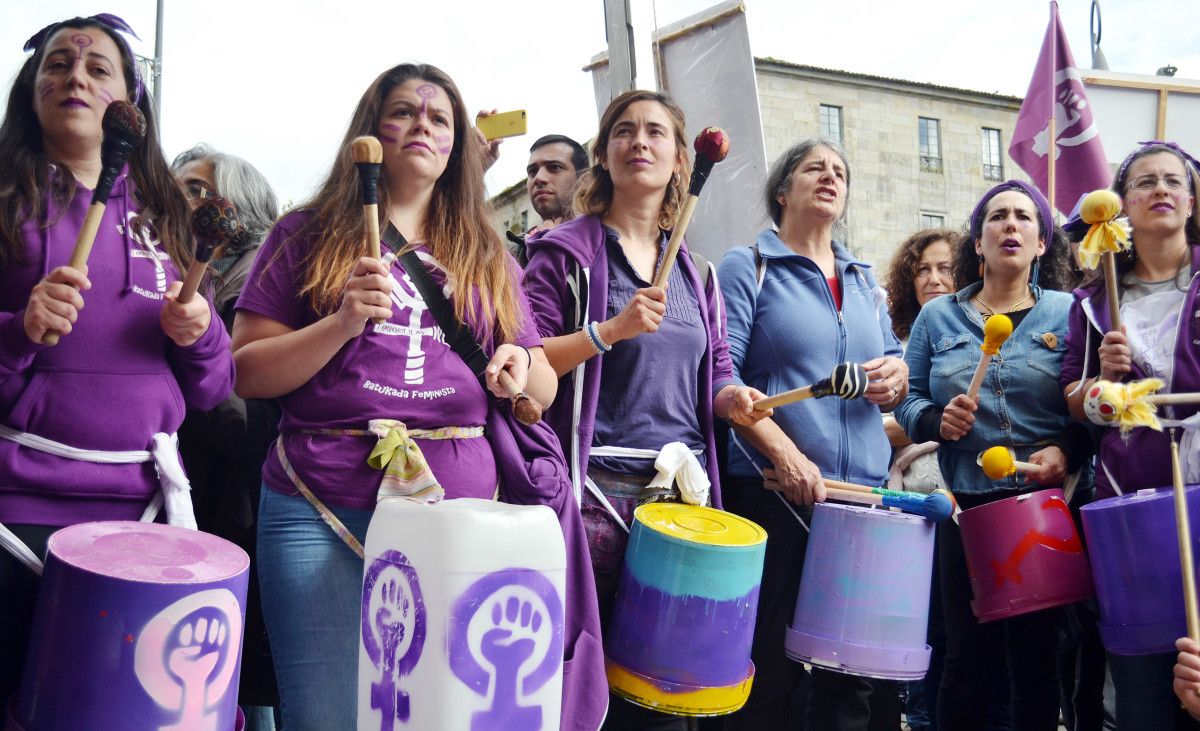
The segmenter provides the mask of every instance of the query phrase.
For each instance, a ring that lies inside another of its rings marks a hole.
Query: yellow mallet
[[[1012,334],[1013,326],[1010,318],[1002,314],[996,314],[988,318],[984,325],[984,343],[980,346],[982,353],[981,358],[968,389],[967,394],[973,398],[977,397],[989,364],[993,356],[998,354],[1003,344]]]
[[[1121,200],[1112,190],[1102,189],[1088,194],[1081,203],[1080,219],[1092,226],[1078,247],[1077,258],[1082,268],[1094,270],[1099,262],[1103,269],[1110,321],[1110,331],[1120,331],[1120,318],[1115,259],[1115,253],[1130,246],[1129,232],[1125,224],[1116,220],[1121,210]]]
[[[980,457],[980,464],[985,475],[992,480],[999,480],[1019,472],[1038,474],[1042,469],[1041,465],[1016,460],[1013,452],[1010,448],[1002,446],[994,446],[984,451]]]

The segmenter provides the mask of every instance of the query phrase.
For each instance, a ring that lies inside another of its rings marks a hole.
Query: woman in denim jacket
[[[1089,457],[1090,445],[1085,429],[1073,425],[1057,380],[1066,346],[1067,317],[1072,297],[1064,291],[1070,284],[1069,251],[1061,232],[1054,227],[1047,201],[1037,190],[1019,181],[1007,181],[987,192],[970,216],[970,234],[957,245],[955,268],[958,293],[927,303],[914,323],[905,357],[910,369],[910,394],[896,411],[897,419],[914,441],[939,440],[939,465],[960,506],[965,509],[1013,496],[1028,488],[1019,477],[989,480],[975,462],[980,451],[997,444],[1014,448],[1018,459],[1043,465],[1034,489],[1059,485]],[[1012,728],[1056,730],[1059,704],[1055,666],[1059,611],[1051,609],[980,625],[970,609],[971,592],[960,532],[952,520],[939,525],[938,554],[945,621],[947,652],[938,702],[938,727],[953,729],[984,728],[989,692],[1006,680],[1005,663],[994,660],[1005,655],[1012,686]],[[990,366],[977,401],[965,395],[980,356],[985,316],[1005,312],[1014,321],[1014,331]]]

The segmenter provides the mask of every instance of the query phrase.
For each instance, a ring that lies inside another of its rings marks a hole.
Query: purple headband
[[[1193,180],[1196,173],[1200,173],[1200,163],[1175,142],[1171,141],[1152,140],[1139,142],[1139,148],[1128,155],[1118,168],[1114,181],[1122,181],[1129,166],[1137,155],[1150,146],[1163,146],[1173,151],[1185,160],[1185,165],[1189,163],[1192,168],[1189,175],[1189,181]]]
[[[981,238],[983,220],[987,204],[995,195],[1008,190],[1014,190],[1024,193],[1033,201],[1038,212],[1040,227],[1047,249],[1051,246],[1054,222],[1047,199],[1038,189],[1027,183],[1017,180],[1009,180],[995,186],[982,197],[973,210],[970,217],[970,236],[977,241]]]
[[[135,86],[133,103],[137,105],[142,98],[145,88],[140,66],[134,53],[126,40],[121,35],[113,35],[130,60],[135,79]],[[117,33],[124,33],[141,40],[134,30],[122,19],[114,14],[106,13],[101,13],[81,19],[96,22]],[[37,51],[45,41],[56,31],[62,27],[70,27],[70,23],[78,19],[71,19],[50,24],[41,29],[26,41],[23,51]]]

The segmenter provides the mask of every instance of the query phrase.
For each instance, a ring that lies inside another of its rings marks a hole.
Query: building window
[[[836,142],[841,145],[843,141],[842,132],[842,107],[822,104],[819,111],[820,133],[821,138],[822,137]]]
[[[920,167],[923,172],[942,173],[942,158],[941,154],[939,120],[930,118],[919,117],[919,143]]]
[[[982,150],[983,176],[985,180],[1000,181],[1004,179],[1000,129],[982,128]]]
[[[920,221],[919,225],[921,229],[936,228],[943,228],[945,219],[943,215],[921,212],[919,217]]]

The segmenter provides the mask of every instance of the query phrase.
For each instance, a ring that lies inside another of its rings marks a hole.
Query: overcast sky
[[[326,170],[357,100],[373,78],[396,63],[420,60],[441,67],[456,80],[470,108],[527,109],[529,135],[505,141],[500,161],[487,177],[493,194],[522,178],[529,143],[544,133],[565,133],[582,141],[595,133],[596,117],[591,79],[581,68],[606,47],[602,0],[438,0],[434,2],[355,0],[207,0],[203,2],[165,2],[162,110],[163,137],[168,159],[199,140],[247,158],[265,173],[284,200],[303,201]],[[908,2],[845,0],[833,3],[799,0],[745,0],[753,53],[791,62],[1014,95],[1025,93],[1049,18],[1046,0],[923,0]],[[1178,77],[1200,79],[1200,32],[1196,0],[1107,0],[1103,8],[1102,46],[1111,70],[1150,74],[1167,63],[1179,67]],[[143,39],[132,43],[136,53],[154,56],[155,0],[56,1],[2,0],[4,21],[0,30],[0,75],[7,89],[26,56],[21,50],[25,40],[43,25],[69,16],[111,11],[127,20]],[[631,0],[640,86],[653,87],[649,35],[656,22],[662,27],[717,3],[713,0]],[[1062,0],[1059,11],[1078,65],[1090,66],[1088,27],[1090,0]]]

